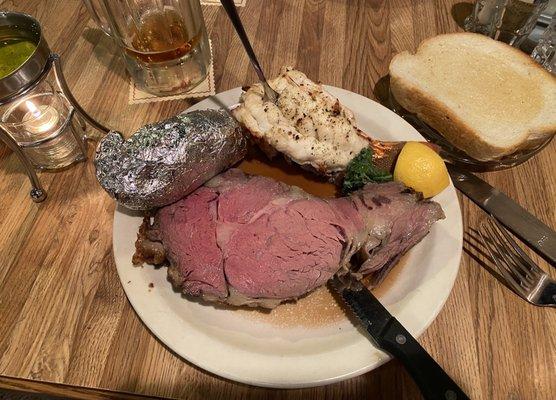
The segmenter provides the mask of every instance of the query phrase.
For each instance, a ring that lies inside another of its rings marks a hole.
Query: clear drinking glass
[[[210,63],[210,50],[205,25],[199,0],[83,0],[93,17],[104,31],[115,39],[119,45],[129,73],[141,89],[156,95],[166,95],[186,92],[201,83],[207,75]]]
[[[550,23],[541,36],[537,45],[534,49],[531,55],[534,59],[551,73],[556,74],[556,11],[553,15]]]
[[[465,21],[465,30],[483,34],[493,38],[510,44],[514,46],[519,46],[522,42],[533,29],[540,14],[548,4],[549,0],[477,0],[475,4],[473,12]]]

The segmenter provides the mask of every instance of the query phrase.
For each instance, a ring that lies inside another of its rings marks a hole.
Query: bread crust
[[[402,76],[397,75],[394,66],[396,62],[404,62],[403,59],[407,57],[419,57],[419,53],[426,52],[426,48],[434,43],[438,36],[426,40],[421,43],[414,56],[407,52],[402,52],[394,57],[390,65],[390,83],[391,91],[397,102],[408,111],[414,113],[423,121],[439,132],[455,146],[462,150],[475,159],[485,161],[499,158],[525,148],[534,146],[546,137],[556,134],[556,123],[550,123],[525,130],[517,144],[512,146],[499,146],[485,141],[479,132],[472,128],[452,109],[441,100],[424,92],[412,82]],[[524,62],[526,66],[541,71],[550,79],[556,79],[532,59],[517,49],[478,34],[468,33],[455,33],[441,36],[473,36],[473,40],[479,39],[491,46],[504,46],[503,50],[512,52]]]

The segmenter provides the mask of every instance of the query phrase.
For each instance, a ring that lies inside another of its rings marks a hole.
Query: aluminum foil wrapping
[[[99,143],[94,160],[97,178],[101,186],[114,198],[125,207],[136,210],[147,210],[173,203],[193,191],[215,175],[228,168],[243,158],[247,151],[247,139],[239,125],[225,110],[203,110],[181,114],[161,122],[144,126],[126,140],[117,132],[110,132]]]

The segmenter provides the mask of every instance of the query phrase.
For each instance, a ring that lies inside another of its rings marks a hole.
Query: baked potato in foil
[[[94,159],[97,179],[102,187],[123,206],[135,210],[147,210],[164,206],[175,202],[199,187],[209,179],[243,159],[247,151],[247,138],[243,130],[226,110],[200,110],[181,114],[163,121],[142,127],[127,140],[118,132],[111,131],[99,142]]]

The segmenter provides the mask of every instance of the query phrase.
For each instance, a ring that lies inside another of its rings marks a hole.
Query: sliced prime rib
[[[155,264],[168,263],[168,276],[174,287],[188,295],[201,297],[206,300],[271,308],[284,301],[297,298],[326,283],[334,274],[355,267],[350,264],[355,260],[361,276],[370,274],[372,284],[376,285],[403,254],[425,236],[434,222],[445,217],[439,203],[424,200],[416,193],[399,183],[368,184],[363,189],[343,198],[323,199],[312,196],[300,189],[262,176],[249,176],[237,169],[231,169],[214,178],[188,196],[157,211],[153,218],[146,218],[138,236],[134,261]]]

